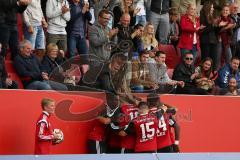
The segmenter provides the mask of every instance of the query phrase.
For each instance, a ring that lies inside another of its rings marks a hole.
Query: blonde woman
[[[154,57],[155,50],[156,52],[158,49],[158,42],[156,38],[155,37],[155,31],[154,27],[152,23],[147,23],[145,27],[144,32],[142,39],[143,45],[144,45],[144,49],[148,51],[154,51],[150,53],[150,57]]]
[[[121,1],[120,5],[113,8],[114,20],[114,27],[119,23],[120,19],[120,18],[124,13],[128,13],[130,15],[131,19],[130,26],[134,26],[136,22],[136,16],[138,12],[139,14],[140,8],[134,8],[133,5],[133,0],[121,0]]]

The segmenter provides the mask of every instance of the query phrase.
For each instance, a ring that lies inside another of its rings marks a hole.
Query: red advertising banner
[[[57,104],[56,113],[58,116],[53,117],[53,128],[60,128],[64,133],[64,142],[58,145],[52,146],[52,154],[72,154],[87,153],[86,143],[88,135],[92,127],[93,123],[92,119],[100,112],[103,106],[105,97],[105,93],[83,92],[71,92],[61,93],[53,91],[37,91],[15,90],[17,91],[2,90],[0,93],[0,103],[1,101],[0,114],[1,118],[0,125],[0,154],[33,154],[34,148],[35,125],[38,117],[41,113],[41,107],[40,102],[43,97],[47,97],[56,100]],[[240,112],[240,97],[208,96],[167,95],[161,95],[162,102],[178,107],[178,112],[176,117],[181,127],[181,135],[180,146],[182,152],[240,152],[240,129],[238,126],[238,116]],[[147,95],[141,95],[142,98]]]

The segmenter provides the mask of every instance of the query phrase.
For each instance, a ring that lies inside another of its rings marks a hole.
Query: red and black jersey
[[[44,111],[43,112],[40,116],[37,121],[36,127],[35,138],[35,154],[49,154],[50,152],[50,148],[52,144],[52,141],[54,137],[53,134],[53,130],[51,126],[50,119],[50,114]]]
[[[122,127],[123,127],[129,124],[131,120],[132,120],[138,116],[138,108],[136,106],[129,104],[125,105],[124,104],[121,108],[121,110],[123,114],[123,116],[119,119],[120,121],[119,125]],[[136,138],[134,134],[130,134],[124,137],[121,137],[121,147],[126,149],[130,149],[134,150],[135,146],[135,143],[136,139],[135,141]]]
[[[141,152],[156,151],[157,149],[156,134],[158,121],[156,116],[151,114],[143,114],[145,115],[140,115],[132,121],[126,131],[127,132],[129,132],[130,128],[133,128],[130,126],[133,126],[135,130],[136,137],[135,146],[135,152]]]
[[[157,149],[160,149],[165,147],[170,146],[173,144],[171,134],[171,127],[174,123],[169,119],[169,114],[166,113],[158,119],[158,123],[157,138]]]

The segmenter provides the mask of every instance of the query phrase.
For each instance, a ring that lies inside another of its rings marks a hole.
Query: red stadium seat
[[[172,79],[174,69],[169,69],[168,68],[167,73],[170,79]]]
[[[8,74],[12,80],[18,81],[17,82],[20,89],[23,89],[23,85],[21,80],[17,74],[13,66],[12,61],[8,60],[6,60],[5,63],[6,69],[8,73]]]
[[[166,57],[166,63],[169,69],[170,68],[175,68],[176,64],[178,64],[180,59],[180,57],[178,53],[176,51],[173,45],[171,45],[159,44],[159,50],[165,52],[167,56]]]

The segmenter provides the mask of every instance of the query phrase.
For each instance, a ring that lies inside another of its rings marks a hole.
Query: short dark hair
[[[105,14],[110,14],[110,13],[107,9],[103,9],[99,12],[98,16],[101,17]]]
[[[156,93],[151,93],[147,95],[147,103],[150,109],[152,107],[157,107],[161,105],[161,103],[159,95]]]
[[[157,57],[161,55],[162,54],[166,55],[166,53],[162,51],[158,51],[155,53],[155,57],[156,55]]]
[[[231,58],[231,61],[236,60],[240,61],[240,59],[237,57],[235,56]]]
[[[148,109],[148,104],[146,102],[142,101],[140,103],[139,101],[138,108],[141,109]]]
[[[139,52],[139,57],[140,57],[145,54],[149,54],[150,53],[146,50],[143,50]]]
[[[141,27],[145,27],[141,24],[139,23],[134,26],[134,30],[136,30],[140,28]]]
[[[178,15],[178,12],[176,7],[172,7],[169,11],[169,15]]]

